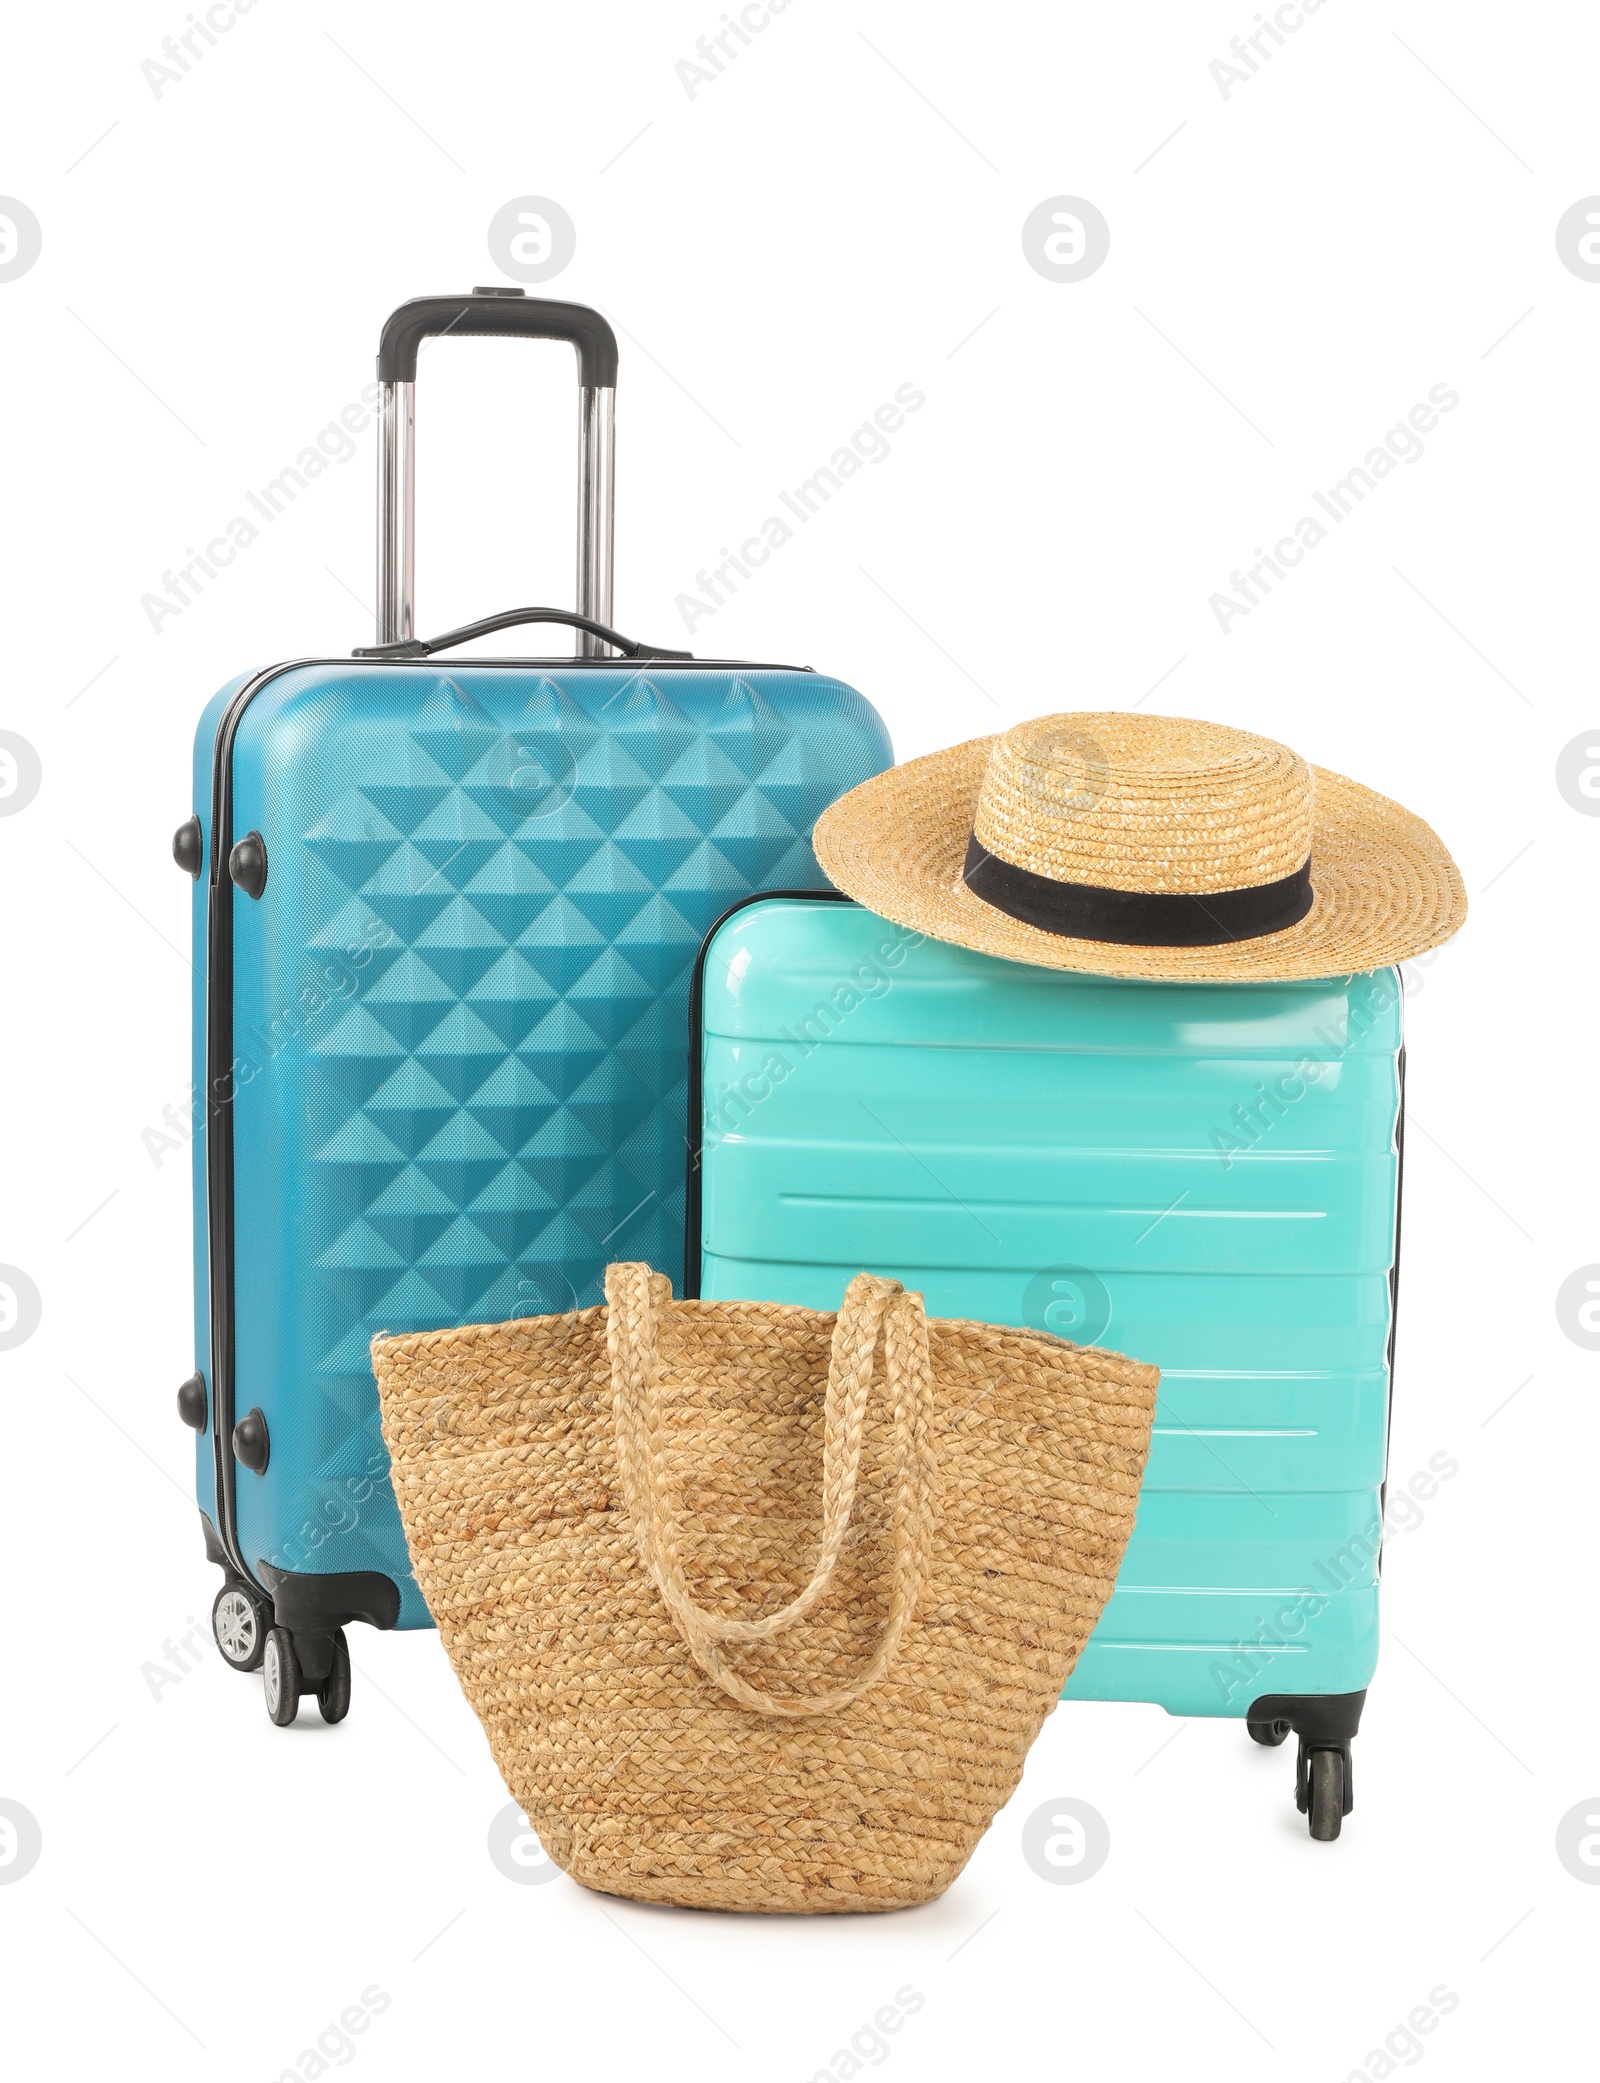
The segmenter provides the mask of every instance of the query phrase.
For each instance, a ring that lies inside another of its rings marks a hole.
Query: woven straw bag
[[[637,1264],[607,1272],[605,1309],[374,1341],[373,1354],[396,1493],[419,1583],[507,1784],[552,1858],[587,1887],[661,1904],[769,1911],[884,1910],[925,1901],[947,1889],[1018,1782],[1026,1753],[1110,1594],[1129,1533],[1149,1444],[1158,1375],[1153,1367],[1044,1336],[961,1321],[925,1322],[920,1295],[862,1273],[837,1314],[748,1302],[673,1302],[668,1280]]]

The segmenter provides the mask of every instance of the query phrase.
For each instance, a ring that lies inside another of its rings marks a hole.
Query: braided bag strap
[[[696,1604],[685,1579],[676,1520],[666,1504],[657,1359],[660,1312],[671,1302],[670,1282],[641,1263],[608,1267],[605,1287],[617,1457],[624,1497],[641,1555],[689,1651],[705,1674],[739,1704],[776,1718],[837,1713],[878,1683],[893,1663],[921,1591],[932,1515],[930,1498],[932,1377],[922,1299],[895,1282],[863,1273],[853,1278],[834,1322],[825,1400],[821,1537],[817,1559],[807,1586],[784,1607],[757,1620],[723,1618]],[[848,1685],[822,1694],[776,1695],[756,1687],[728,1666],[723,1650],[727,1644],[773,1639],[802,1620],[827,1595],[854,1510],[874,1358],[882,1336],[885,1386],[892,1400],[895,1484],[892,1514],[894,1573],[889,1612],[872,1659]]]

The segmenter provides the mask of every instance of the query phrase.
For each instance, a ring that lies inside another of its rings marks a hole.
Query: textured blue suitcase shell
[[[1206,986],[1113,981],[1005,962],[906,933],[852,904],[800,898],[762,900],[736,911],[709,941],[703,966],[699,1293],[835,1308],[849,1276],[864,1267],[922,1290],[930,1315],[1030,1326],[1154,1361],[1163,1372],[1151,1457],[1119,1583],[1069,1682],[1068,1697],[1157,1702],[1176,1714],[1241,1716],[1263,1695],[1350,1694],[1366,1688],[1377,1658],[1379,1488],[1384,1480],[1399,1163],[1401,1001],[1393,970],[1316,984]]]
[[[545,1313],[598,1303],[608,1261],[646,1258],[682,1285],[689,979],[703,934],[730,904],[758,888],[822,886],[808,834],[820,810],[892,758],[884,726],[858,693],[821,675],[768,667],[483,662],[306,664],[270,677],[245,707],[233,747],[233,839],[257,829],[267,842],[268,878],[259,902],[221,881],[233,911],[234,1415],[259,1407],[271,1436],[266,1472],[236,1469],[238,1541],[248,1566],[316,1575],[376,1571],[401,1586],[400,1626],[427,1626],[389,1485],[368,1349],[372,1335]],[[235,681],[207,708],[196,737],[195,803],[205,836],[205,872],[195,886],[195,1084],[204,1090],[212,747]],[[196,1347],[199,1370],[211,1378],[204,1137],[196,1137]],[[218,1511],[210,1427],[197,1441],[197,1496],[214,1525]]]

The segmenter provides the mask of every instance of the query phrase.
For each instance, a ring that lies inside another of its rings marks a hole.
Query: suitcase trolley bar
[[[414,637],[415,431],[414,395],[418,348],[423,339],[450,334],[568,340],[577,349],[580,409],[576,600],[579,614],[606,625],[611,622],[614,512],[614,412],[618,349],[611,328],[599,314],[583,306],[549,301],[524,301],[521,289],[476,289],[470,296],[417,298],[400,307],[384,326],[377,363],[381,389],[378,493],[377,644],[386,645]],[[580,657],[606,656],[602,640],[587,630],[581,633]]]
[[[611,631],[616,343],[605,318],[584,306],[522,299],[522,290],[490,289],[465,295],[413,299],[392,314],[382,332],[377,370],[381,386],[378,494],[377,638],[390,657],[424,657],[447,642],[525,621],[570,623],[579,631],[580,657],[661,656]],[[265,1472],[272,1448],[265,1415],[235,1408],[234,949],[234,904],[261,897],[270,865],[260,833],[233,834],[233,749],[244,711],[268,682],[317,660],[295,660],[269,668],[240,684],[221,714],[214,737],[209,835],[193,816],[173,836],[173,858],[194,879],[207,872],[205,1041],[205,1231],[210,1377],[197,1370],[178,1390],[178,1414],[197,1434],[209,1433],[215,1514],[201,1511],[207,1558],[225,1572],[213,1609],[213,1633],[225,1661],[242,1672],[262,1669],[269,1715],[282,1726],[293,1720],[301,1697],[314,1692],[325,1720],[342,1720],[350,1701],[350,1661],[343,1630],[352,1620],[391,1629],[400,1615],[400,1587],[380,1572],[304,1573],[279,1569],[244,1552],[237,1518],[237,1469]],[[491,618],[429,646],[414,641],[414,395],[418,347],[425,338],[451,334],[566,340],[577,350],[580,386],[577,614],[529,609]]]

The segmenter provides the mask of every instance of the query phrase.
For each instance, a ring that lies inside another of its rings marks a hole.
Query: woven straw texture
[[[960,1321],[924,1323],[921,1300],[891,1281],[856,1276],[837,1316],[773,1303],[672,1302],[667,1281],[636,1265],[609,1269],[606,1309],[374,1341],[373,1354],[396,1493],[419,1583],[508,1786],[553,1859],[588,1887],[655,1903],[761,1911],[885,1910],[929,1900],[947,1888],[1018,1781],[1027,1751],[1109,1596],[1134,1518],[1159,1382],[1154,1367],[1043,1336]]]
[[[1466,919],[1467,895],[1457,866],[1430,827],[1403,807],[1343,776],[1309,766],[1285,746],[1229,727],[1178,719],[1095,712],[1046,717],[903,764],[849,792],[820,817],[813,837],[818,859],[835,886],[893,922],[981,951],[1042,966],[1163,981],[1289,981],[1364,972],[1417,955],[1449,939]],[[1109,889],[1197,895],[1270,883],[1310,861],[1314,902],[1305,919],[1283,931],[1206,947],[1131,946],[1059,935],[1017,920],[975,895],[962,879],[972,832],[998,858],[1052,879]]]

